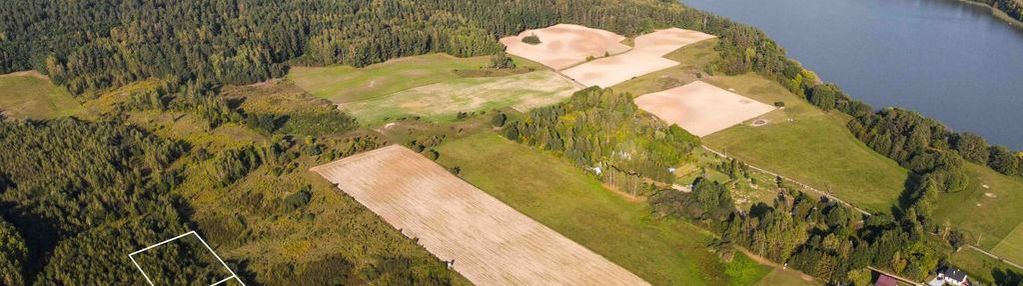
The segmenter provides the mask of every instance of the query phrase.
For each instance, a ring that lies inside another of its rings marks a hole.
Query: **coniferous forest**
[[[891,214],[864,216],[840,203],[812,198],[778,183],[785,191],[771,204],[757,204],[749,212],[737,211],[726,187],[711,181],[677,182],[669,170],[700,146],[699,140],[677,126],[667,126],[639,112],[630,95],[592,88],[581,91],[564,103],[535,110],[520,118],[494,117],[506,138],[563,155],[582,168],[599,168],[600,179],[634,194],[644,192],[656,214],[691,220],[721,235],[721,245],[735,245],[838,285],[859,279],[862,267],[873,266],[913,278],[923,277],[970,238],[929,219],[930,199],[942,192],[955,192],[965,187],[964,162],[980,163],[1006,175],[1023,176],[1023,156],[969,133],[956,133],[935,121],[903,109],[877,109],[848,97],[835,85],[822,83],[759,30],[670,1],[651,0],[461,1],[429,0],[143,0],[21,0],[0,4],[0,74],[35,69],[76,96],[90,97],[141,81],[156,80],[158,87],[129,95],[132,99],[94,122],[71,118],[45,121],[0,120],[0,285],[141,285],[145,283],[123,250],[136,249],[208,223],[196,218],[188,201],[172,193],[188,177],[208,177],[211,186],[224,189],[262,168],[276,175],[300,172],[298,158],[334,159],[383,145],[375,137],[354,135],[335,148],[320,143],[321,135],[352,132],[359,126],[353,118],[336,111],[295,116],[246,111],[221,97],[225,86],[251,84],[285,76],[291,66],[344,64],[361,67],[395,58],[439,52],[461,57],[501,53],[500,37],[559,23],[574,23],[632,36],[668,26],[697,30],[718,36],[720,58],[707,72],[730,74],[755,72],[780,83],[823,110],[836,110],[853,116],[847,127],[858,139],[912,172],[901,202]],[[453,284],[452,274],[437,261],[413,255],[380,256],[372,253],[391,245],[351,251],[360,255],[335,255],[303,264],[273,265],[270,272],[242,274],[254,284]],[[193,115],[208,127],[243,125],[271,138],[268,142],[220,148],[195,147],[125,123],[126,111],[166,111]],[[287,213],[315,200],[310,187],[301,187],[279,202],[247,193],[237,209],[262,214],[275,210],[302,219],[312,218]],[[214,274],[177,269],[181,265],[207,263],[180,250],[159,254],[194,260],[160,267],[180,275],[167,281],[202,281]],[[398,234],[361,223],[363,239],[412,246]],[[693,193],[664,191],[673,184],[692,185]],[[241,240],[261,235],[248,233],[229,237]],[[243,272],[246,262],[228,261]]]

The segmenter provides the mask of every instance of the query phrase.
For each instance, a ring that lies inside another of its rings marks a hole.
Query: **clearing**
[[[343,109],[357,118],[364,124],[372,124],[406,116],[420,116],[430,120],[441,122],[455,120],[457,112],[467,112],[512,107],[518,111],[525,112],[533,108],[554,104],[570,97],[580,86],[548,69],[516,75],[497,77],[461,78],[405,90],[388,96],[352,102],[343,105]]]
[[[648,284],[635,275],[515,210],[451,174],[444,168],[409,149],[396,145],[391,145],[310,169],[326,178],[408,236],[414,238],[429,251],[442,260],[453,261],[452,267],[472,282],[479,285],[550,285],[643,285]]]
[[[598,180],[565,159],[508,140],[492,132],[484,132],[456,139],[450,139],[436,149],[440,152],[439,163],[449,168],[460,168],[460,177],[518,210],[631,271],[655,285],[749,285],[758,281],[773,269],[753,262],[737,250],[732,262],[724,262],[706,247],[714,240],[713,234],[680,220],[654,218],[646,202],[630,202],[620,195],[604,188]]]
[[[691,133],[699,137],[703,137],[775,110],[773,106],[759,102],[725,90],[701,81],[697,81],[686,85],[659,92],[647,94],[634,99],[635,103],[642,109],[657,116],[670,124],[676,124]]]
[[[523,73],[515,73],[502,70],[480,69],[490,64],[489,57],[457,58],[444,54],[431,54],[392,60],[363,68],[336,66],[320,68],[295,67],[287,78],[300,88],[317,97],[327,99],[338,104],[341,109],[357,118],[362,125],[373,125],[405,117],[417,116],[436,121],[449,121],[455,119],[458,112],[470,112],[507,107],[523,110],[557,103],[581,88],[572,81],[533,62],[520,58],[514,58],[518,67],[514,72],[531,71]]]
[[[453,79],[460,77],[454,71],[461,69],[476,69],[489,64],[489,57],[458,58],[445,54],[427,54],[427,55],[399,58],[361,68],[349,66],[309,67],[295,67],[291,69],[287,77],[293,81],[298,86],[314,96],[330,100],[336,103],[344,103],[353,101],[370,99],[387,95],[403,90]],[[521,65],[521,60],[515,62]]]
[[[517,36],[511,36],[500,39],[501,43],[507,47],[506,51],[510,54],[529,59],[547,66],[557,71],[584,62],[589,57],[600,57],[610,54],[615,54],[627,51],[630,47],[621,43],[626,37],[604,30],[569,24],[559,24],[547,28],[528,30],[524,31]],[[523,42],[522,39],[532,35],[537,36],[541,42],[535,45]]]
[[[662,57],[685,46],[715,37],[701,32],[674,28],[657,31],[636,37],[634,41],[635,47],[627,52],[620,54],[593,60],[562,71],[567,76],[574,79],[586,86],[592,86],[609,87],[649,73],[679,65],[681,63]]]
[[[0,75],[0,112],[12,118],[31,119],[39,120],[76,115],[82,112],[82,107],[70,94],[67,90],[51,83],[47,77],[34,71],[28,71]]]

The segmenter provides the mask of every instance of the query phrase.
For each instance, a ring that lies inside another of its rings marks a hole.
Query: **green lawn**
[[[965,229],[977,238],[980,247],[1019,263],[1023,263],[1023,229],[1021,225],[1023,216],[1023,179],[999,174],[986,167],[973,164],[967,164],[967,169],[970,179],[967,190],[955,193],[941,193],[932,213],[939,223],[947,220],[956,225]]]
[[[755,285],[760,286],[802,285],[823,285],[815,280],[807,281],[802,273],[792,270],[776,269],[767,275]]]
[[[745,124],[727,129],[703,138],[706,145],[749,163],[795,179],[823,191],[830,191],[836,196],[865,209],[876,211],[888,211],[902,192],[907,175],[907,171],[891,160],[875,152],[853,136],[845,127],[848,117],[838,112],[826,113],[814,107],[776,83],[756,75],[749,74],[735,77],[717,77],[705,80],[711,83],[759,101],[770,104],[776,101],[785,101],[785,109],[774,111],[761,117],[770,121],[766,126],[754,127]]]
[[[646,202],[631,202],[601,186],[600,182],[566,160],[507,140],[488,131],[459,139],[449,140],[439,147],[440,156],[439,163],[449,168],[460,167],[462,178],[518,210],[577,242],[593,250],[656,285],[748,285],[759,280],[770,271],[771,267],[752,263],[739,252],[731,263],[724,263],[705,246],[714,239],[712,234],[690,224],[670,219],[654,219]]]
[[[421,116],[432,121],[444,122],[453,120],[458,112],[468,112],[513,107],[521,111],[527,111],[532,108],[554,104],[572,95],[579,87],[572,82],[547,69],[522,74],[499,77],[486,77],[460,78],[401,91],[387,96],[353,102],[343,105],[345,110],[359,119],[361,123],[370,125],[409,115]]]
[[[1023,273],[1023,270],[1018,269],[1008,265],[981,253],[971,249],[964,249],[955,253],[950,257],[949,262],[967,273],[971,281],[980,281],[989,284],[994,283],[997,275],[1000,279],[1005,272],[1012,271],[1018,273]]]
[[[0,75],[0,110],[12,118],[47,119],[79,114],[82,109],[80,104],[64,89],[53,84],[43,76],[32,73],[20,73],[16,74]]]

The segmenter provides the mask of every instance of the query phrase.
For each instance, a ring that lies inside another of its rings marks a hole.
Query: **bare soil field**
[[[505,37],[499,41],[507,47],[507,52],[542,64],[556,70],[564,69],[585,61],[588,56],[601,57],[607,54],[615,54],[627,51],[631,48],[621,43],[626,37],[604,30],[589,28],[584,26],[568,24],[559,24],[547,28],[527,30],[516,36]],[[533,45],[523,42],[522,39],[535,34],[542,43]]]
[[[774,110],[775,107],[742,96],[701,81],[697,81],[683,86],[640,96],[634,100],[639,107],[669,123],[677,124],[684,129],[697,136],[702,137],[730,127]]]
[[[598,86],[606,88],[637,77],[680,64],[680,63],[664,58],[663,56],[687,45],[715,37],[701,32],[674,28],[657,31],[637,37],[635,41],[635,47],[630,51],[617,55],[598,59],[564,70],[563,73],[586,86]]]
[[[453,268],[476,285],[649,285],[644,280],[597,254],[524,215],[450,173],[442,167],[413,151],[398,145],[393,145],[316,167],[310,169],[333,183],[406,235],[414,239],[441,260],[453,262]]]

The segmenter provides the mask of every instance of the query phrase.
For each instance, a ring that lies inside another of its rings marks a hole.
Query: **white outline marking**
[[[231,275],[231,276],[209,285],[210,286],[214,286],[225,282],[229,280],[234,279],[239,282],[243,286],[247,286],[221,258],[206,242],[197,232],[193,230],[161,242],[136,251],[129,254],[128,256],[143,275],[147,282],[152,286],[156,286],[137,262],[132,255],[134,255],[159,246],[170,242],[189,235],[195,235],[200,241],[214,256]]]

